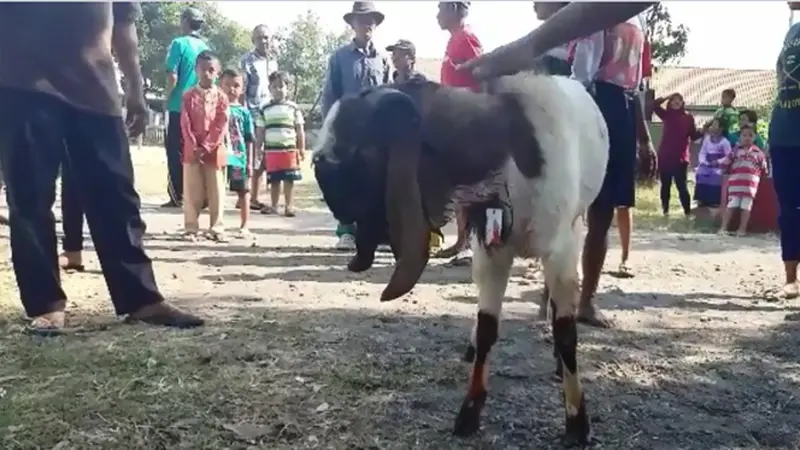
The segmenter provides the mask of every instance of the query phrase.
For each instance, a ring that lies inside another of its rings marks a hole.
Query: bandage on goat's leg
[[[491,349],[498,337],[500,314],[513,258],[512,250],[507,248],[493,250],[491,256],[482,248],[475,248],[473,260],[473,278],[478,288],[478,310],[477,319],[472,336],[474,353],[467,392],[455,421],[454,434],[461,436],[469,436],[480,430],[480,415],[488,394],[488,357]]]

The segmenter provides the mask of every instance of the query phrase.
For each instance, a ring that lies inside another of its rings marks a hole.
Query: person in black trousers
[[[63,235],[62,248],[63,252],[60,263],[61,269],[68,271],[84,272],[85,268],[82,261],[84,212],[81,200],[80,185],[75,176],[75,170],[71,167],[68,158],[62,163],[61,174],[61,194],[62,228]]]
[[[52,209],[59,166],[67,159],[79,192],[104,276],[117,314],[127,316],[128,320],[173,327],[194,327],[203,325],[203,320],[169,305],[157,288],[151,261],[142,247],[144,225],[140,215],[140,199],[134,187],[133,171],[128,140],[143,133],[147,120],[135,22],[140,7],[132,2],[81,3],[0,3],[0,101],[0,158],[7,177],[12,261],[21,299],[31,323],[28,331],[50,335],[65,329],[66,295],[61,287],[54,219]],[[112,44],[128,84],[127,121],[123,120],[111,53]]]

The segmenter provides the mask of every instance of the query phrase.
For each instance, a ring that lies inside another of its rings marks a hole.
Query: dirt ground
[[[352,275],[343,268],[349,255],[333,251],[332,222],[311,179],[301,185],[298,218],[256,216],[252,223],[254,241],[185,243],[171,240],[183,221],[177,211],[159,210],[165,176],[160,149],[135,150],[137,174],[149,235],[146,245],[167,298],[211,320],[206,328],[194,331],[173,331],[121,324],[114,318],[95,254],[87,250],[88,273],[64,275],[71,325],[80,328],[74,335],[48,339],[23,335],[24,322],[8,258],[8,229],[0,231],[0,446],[6,450],[203,449],[558,449],[564,419],[559,387],[550,379],[553,368],[549,327],[536,320],[536,299],[543,285],[539,276],[525,277],[527,261],[518,261],[507,294],[500,338],[492,357],[489,400],[484,412],[482,433],[471,439],[458,439],[449,434],[466,385],[468,366],[460,361],[476,309],[469,270],[432,264],[410,296],[383,305],[377,298],[390,272],[391,255],[382,255],[373,270]],[[636,230],[632,263],[635,279],[602,278],[598,303],[618,322],[614,330],[579,329],[579,359],[599,449],[799,449],[800,325],[784,317],[799,310],[796,304],[777,301],[769,293],[780,284],[777,243],[775,237],[721,237],[693,232],[674,233],[641,220],[651,230]],[[612,268],[619,262],[616,239],[608,260]],[[232,207],[226,218],[231,226],[238,221]]]

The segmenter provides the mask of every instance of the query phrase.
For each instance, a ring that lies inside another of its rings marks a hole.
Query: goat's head
[[[429,233],[445,224],[445,205],[447,197],[445,184],[434,180],[431,155],[422,158],[421,119],[420,107],[413,97],[399,90],[388,87],[380,87],[364,91],[356,96],[346,96],[334,105],[325,119],[314,153],[315,174],[326,202],[338,221],[356,224],[358,255],[366,261],[357,268],[350,266],[351,270],[365,270],[372,262],[375,248],[382,239],[390,238],[397,262],[394,273],[382,295],[384,301],[400,297],[412,289],[427,264]],[[424,205],[420,193],[420,183],[430,198],[437,198],[436,205]]]

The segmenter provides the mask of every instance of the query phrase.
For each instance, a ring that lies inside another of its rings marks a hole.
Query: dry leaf
[[[314,410],[319,413],[325,412],[326,411],[330,409],[330,405],[326,402],[321,404]]]
[[[271,431],[269,427],[250,424],[239,424],[235,425],[225,424],[221,426],[227,430],[232,432],[239,439],[243,441],[250,442],[256,441],[257,439],[266,435]]]

